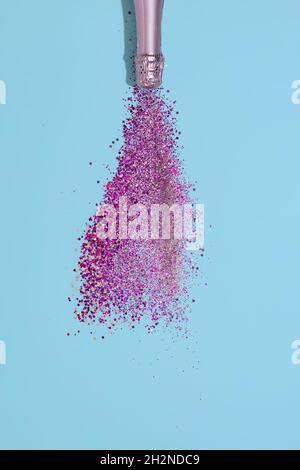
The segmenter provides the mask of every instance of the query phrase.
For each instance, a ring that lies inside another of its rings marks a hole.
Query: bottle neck
[[[135,0],[135,6],[137,26],[137,55],[157,55],[161,53],[161,28],[164,0]]]

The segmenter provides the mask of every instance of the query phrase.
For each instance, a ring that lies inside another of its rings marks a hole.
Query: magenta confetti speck
[[[129,212],[126,216],[126,221],[135,227],[135,239],[126,237],[126,233],[113,238],[98,239],[97,227],[104,217],[97,212],[89,220],[83,238],[79,261],[80,289],[75,313],[79,321],[92,325],[103,325],[112,330],[126,323],[131,329],[141,323],[151,332],[161,324],[167,325],[173,323],[180,328],[186,320],[189,307],[188,280],[191,272],[194,268],[190,255],[186,253],[184,240],[173,237],[166,239],[152,239],[148,225],[146,239],[138,236],[142,226],[133,224],[135,217]],[[112,180],[106,184],[103,202],[110,205],[118,211],[117,229],[120,229],[120,200],[126,198],[127,209],[136,204],[143,205],[149,209],[155,204],[182,205],[191,203],[189,193],[191,186],[184,177],[180,160],[178,142],[179,135],[173,104],[166,99],[162,90],[144,90],[134,87],[132,95],[126,101],[128,115],[123,124],[123,145],[118,153],[118,167]],[[141,214],[137,210],[136,217]]]

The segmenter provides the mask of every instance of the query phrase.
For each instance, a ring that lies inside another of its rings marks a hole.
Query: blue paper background
[[[0,105],[1,200],[1,283],[0,338],[7,343],[7,364],[0,367],[0,447],[4,449],[61,448],[111,449],[122,448],[198,449],[299,448],[299,403],[300,367],[291,363],[291,341],[300,338],[299,290],[300,172],[299,134],[300,107],[291,103],[291,82],[300,78],[299,53],[300,23],[300,1],[166,0],[164,20],[165,85],[177,103],[187,177],[198,180],[196,198],[206,206],[206,256],[202,265],[208,286],[195,289],[190,340],[176,339],[166,331],[148,337],[143,331],[123,331],[94,342],[87,332],[67,339],[66,332],[76,327],[67,298],[72,292],[73,270],[78,254],[77,238],[102,193],[95,180],[107,178],[106,164],[116,165],[116,152],[107,147],[118,134],[124,114],[122,98],[128,93],[124,60],[124,21],[120,0],[0,0],[0,77],[7,85],[7,105]]]

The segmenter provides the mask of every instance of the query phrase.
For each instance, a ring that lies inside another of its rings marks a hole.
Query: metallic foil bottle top
[[[164,0],[135,0],[135,4],[137,27],[137,55],[135,59],[137,85],[143,88],[156,88],[160,86],[162,82],[162,78],[164,62],[164,58],[161,51],[161,28]]]

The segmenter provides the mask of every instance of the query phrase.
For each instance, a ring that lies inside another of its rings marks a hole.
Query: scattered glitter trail
[[[172,324],[181,329],[186,319],[186,313],[189,307],[188,281],[190,272],[194,269],[193,262],[185,250],[185,241],[172,238],[168,240],[158,239],[100,239],[97,235],[97,226],[102,219],[97,210],[95,215],[90,218],[83,236],[79,262],[80,290],[75,313],[79,321],[92,325],[105,325],[111,330],[125,323],[132,328],[141,323],[151,332],[160,324]],[[135,87],[131,96],[127,99],[128,117],[123,123],[123,144],[118,155],[118,167],[112,180],[106,184],[103,202],[118,209],[120,197],[126,197],[128,206],[135,204],[143,204],[148,208],[153,204],[184,204],[191,203],[189,193],[191,186],[184,177],[178,151],[178,141],[179,137],[173,105],[165,97],[162,90],[143,90]]]

